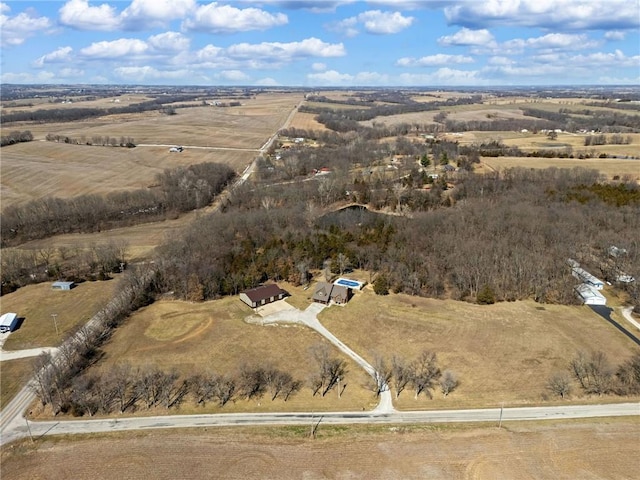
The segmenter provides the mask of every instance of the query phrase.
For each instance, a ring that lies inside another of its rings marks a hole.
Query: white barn
[[[579,267],[573,267],[572,270],[572,275],[579,280],[584,283],[598,290],[602,290],[604,287],[604,282],[591,274],[585,270]]]
[[[16,313],[9,312],[4,314],[0,318],[0,333],[4,333],[13,331],[17,325],[18,321],[18,317]]]
[[[75,287],[75,283],[70,281],[57,281],[52,284],[52,289],[57,290],[70,290]]]
[[[606,305],[606,298],[597,290],[591,286],[585,283],[583,283],[574,288],[578,296],[583,302],[586,305]]]

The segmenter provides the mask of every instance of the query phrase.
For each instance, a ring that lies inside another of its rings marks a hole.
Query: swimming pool
[[[358,281],[348,279],[344,278],[339,278],[333,283],[336,285],[345,286],[350,288],[359,290],[363,287],[363,283]]]

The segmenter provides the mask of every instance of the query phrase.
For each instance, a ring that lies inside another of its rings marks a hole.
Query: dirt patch
[[[206,429],[189,431],[161,431],[41,440],[31,445],[28,440],[2,449],[2,477],[14,480],[68,478],[97,480],[114,478],[133,479],[215,478],[236,479],[258,478],[288,480],[295,479],[359,478],[366,479],[447,479],[574,480],[580,478],[615,479],[637,477],[637,439],[640,432],[637,421],[622,421],[515,426],[503,428],[449,426],[319,427],[317,440],[308,439],[308,426],[295,427],[229,430]]]

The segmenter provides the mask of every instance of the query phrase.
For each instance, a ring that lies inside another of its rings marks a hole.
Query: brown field
[[[640,428],[637,419],[605,419],[607,420],[525,424],[505,424],[502,429],[491,426],[320,426],[316,440],[308,438],[308,426],[225,429],[172,430],[39,439],[33,444],[26,440],[2,448],[2,477],[7,480],[60,479],[137,479],[214,478],[237,479],[383,479],[546,480],[605,479],[617,480],[638,478],[637,444]]]
[[[69,123],[9,125],[2,130],[30,129],[37,140],[43,140],[48,133],[64,135],[76,139],[90,139],[94,136],[132,137],[137,144],[180,145],[187,147],[183,153],[169,153],[167,146],[126,148],[71,145],[36,141],[3,148],[2,155],[0,194],[3,208],[10,205],[48,196],[68,197],[89,193],[101,193],[147,187],[153,183],[155,175],[167,168],[206,162],[225,163],[240,172],[255,158],[258,149],[280,128],[291,111],[303,96],[295,93],[283,95],[267,94],[248,99],[239,107],[222,108],[210,106],[178,109],[176,115],[170,116],[151,111],[138,114],[116,115]],[[213,147],[212,149],[188,148],[188,146]]]
[[[396,408],[408,410],[489,407],[502,403],[511,406],[559,402],[558,398],[549,398],[545,383],[552,373],[565,369],[577,351],[599,349],[607,353],[612,364],[617,365],[637,351],[637,347],[628,339],[586,307],[542,306],[533,302],[515,302],[486,306],[397,295],[381,297],[367,289],[357,294],[346,307],[331,307],[320,315],[323,324],[339,338],[370,362],[377,353],[390,360],[394,354],[412,360],[425,348],[437,352],[442,369],[452,369],[460,378],[461,386],[446,399],[436,391],[433,400],[423,396],[416,400],[409,389],[395,401]],[[138,366],[155,365],[168,370],[175,368],[184,375],[209,369],[220,372],[233,372],[242,364],[271,364],[291,372],[294,377],[305,381],[314,368],[309,353],[310,346],[323,341],[315,332],[299,326],[255,326],[242,320],[252,312],[236,296],[198,304],[167,300],[158,302],[135,313],[125,325],[118,329],[104,349],[106,354],[97,369],[125,361]],[[281,400],[241,401],[221,408],[211,404],[203,408],[185,404],[173,413],[256,411],[336,410],[372,408],[376,402],[369,388],[369,379],[362,370],[350,361],[345,394],[339,400],[335,391],[325,398],[313,397],[307,387],[286,403]],[[309,291],[285,285],[292,295],[292,302],[300,308],[308,304]],[[586,398],[578,389],[568,402],[620,401],[619,397]],[[156,410],[147,413],[162,414],[166,412]]]
[[[112,297],[118,282],[117,278],[109,281],[80,283],[76,288],[69,291],[52,291],[50,282],[25,286],[12,293],[2,296],[2,311],[17,312],[19,317],[24,317],[24,321],[18,330],[10,334],[4,345],[4,350],[16,350],[58,345],[62,339],[77,327],[85,323],[107,303]],[[56,333],[51,313],[58,313],[56,320],[58,325],[59,337]]]
[[[315,120],[315,114],[310,113],[306,113],[296,112],[289,126],[295,128],[310,130],[327,130],[325,126]]]
[[[172,413],[255,411],[346,410],[359,410],[373,408],[376,403],[373,393],[363,388],[368,376],[349,359],[349,382],[342,397],[338,399],[336,390],[325,397],[313,397],[305,382],[315,367],[310,355],[310,347],[325,341],[321,336],[306,328],[292,325],[278,326],[261,326],[245,323],[243,318],[252,315],[252,310],[241,302],[237,296],[198,304],[176,301],[160,301],[135,313],[125,324],[117,330],[110,341],[104,348],[105,356],[96,368],[103,369],[111,365],[126,361],[139,366],[153,365],[169,371],[174,368],[184,375],[200,372],[215,371],[219,373],[234,373],[241,365],[273,365],[288,372],[305,383],[305,387],[286,402],[280,399],[272,402],[267,394],[262,400],[238,401],[220,409],[217,405],[207,404],[206,408],[186,404]],[[282,284],[283,288],[291,290],[288,285]]]
[[[515,167],[533,168],[537,168],[541,169],[553,167],[560,168],[569,168],[580,167],[597,170],[611,179],[615,176],[621,176],[628,175],[637,181],[640,180],[640,160],[606,159],[572,159],[520,157],[482,157],[482,163],[485,167],[477,170],[477,172],[502,170]]]
[[[393,354],[413,359],[425,348],[437,353],[441,367],[456,372],[460,378],[460,387],[446,399],[437,393],[431,401],[424,398],[415,400],[411,391],[403,392],[395,406],[402,409],[443,408],[461,408],[500,405],[527,405],[547,400],[546,381],[552,373],[567,368],[568,363],[579,350],[603,350],[616,366],[639,350],[635,344],[587,307],[575,307],[537,304],[531,301],[502,303],[488,306],[399,295],[378,297],[368,288],[355,296],[346,308],[332,308],[321,313],[320,320],[330,331],[370,362],[377,353],[390,360]],[[576,397],[581,396],[581,391],[575,390]]]
[[[49,98],[32,98],[7,102],[3,102],[2,108],[8,113],[21,111],[40,110],[75,108],[115,108],[143,102],[150,100],[151,98],[144,95],[121,95],[123,96],[106,97],[93,100],[86,100],[81,97],[74,97],[71,103],[49,102]]]

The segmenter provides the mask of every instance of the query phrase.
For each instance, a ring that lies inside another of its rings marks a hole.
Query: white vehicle
[[[181,146],[170,147],[169,152],[175,153],[176,152],[180,153],[185,149]]]

